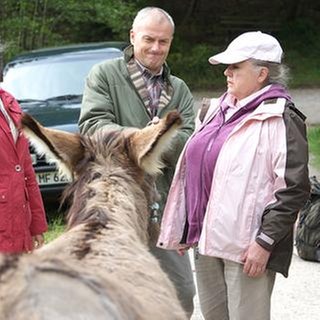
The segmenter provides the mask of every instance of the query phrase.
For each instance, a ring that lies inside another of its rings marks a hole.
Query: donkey
[[[66,190],[65,197],[72,196],[71,204],[67,217],[67,229],[62,235],[50,243],[28,255],[20,256],[0,256],[0,319],[35,319],[39,320],[80,319],[171,319],[186,319],[172,283],[162,270],[158,261],[148,250],[149,234],[152,225],[150,218],[150,207],[157,199],[154,184],[154,177],[161,172],[162,165],[161,156],[170,147],[170,143],[182,121],[178,113],[174,111],[169,114],[157,124],[141,129],[131,128],[115,131],[101,130],[91,136],[84,136],[45,128],[29,115],[24,114],[21,125],[24,132],[39,153],[56,162],[62,173],[73,177],[73,181]]]

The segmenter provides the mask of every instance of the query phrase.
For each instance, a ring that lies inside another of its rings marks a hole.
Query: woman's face
[[[250,95],[259,90],[263,87],[268,74],[268,69],[264,67],[258,67],[254,65],[248,60],[242,62],[234,64],[229,65],[224,72],[227,82],[227,91],[239,100],[243,99]]]

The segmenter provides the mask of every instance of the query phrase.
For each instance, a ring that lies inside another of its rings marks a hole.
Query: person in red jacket
[[[20,131],[19,124],[22,112],[18,102],[7,92],[0,88],[0,185],[0,253],[18,253],[29,252],[43,245],[44,241],[43,233],[47,230],[47,224],[45,212],[39,188],[33,168],[30,154],[28,141]]]

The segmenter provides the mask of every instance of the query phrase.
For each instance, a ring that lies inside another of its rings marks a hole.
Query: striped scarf
[[[150,83],[153,88],[148,88],[151,90],[157,90],[153,97],[149,93],[146,81],[142,72],[133,57],[127,62],[127,66],[129,73],[131,79],[147,110],[151,119],[159,113],[170,101],[172,97],[173,92],[173,88],[167,79],[161,78],[160,83],[158,78],[154,83]]]

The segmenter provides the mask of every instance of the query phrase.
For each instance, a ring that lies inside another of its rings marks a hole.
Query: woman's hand
[[[186,251],[190,249],[191,247],[191,245],[184,244],[180,244],[178,248],[177,250],[176,248],[177,253],[181,256],[185,255]]]
[[[37,249],[43,246],[44,242],[44,238],[43,234],[38,234],[40,235],[36,235],[32,237],[33,245],[33,249]]]
[[[260,276],[265,272],[267,263],[269,259],[271,252],[268,251],[261,246],[255,241],[249,246],[249,247],[247,251],[245,253],[242,259],[244,263],[243,273],[244,272],[250,277],[258,277]]]

